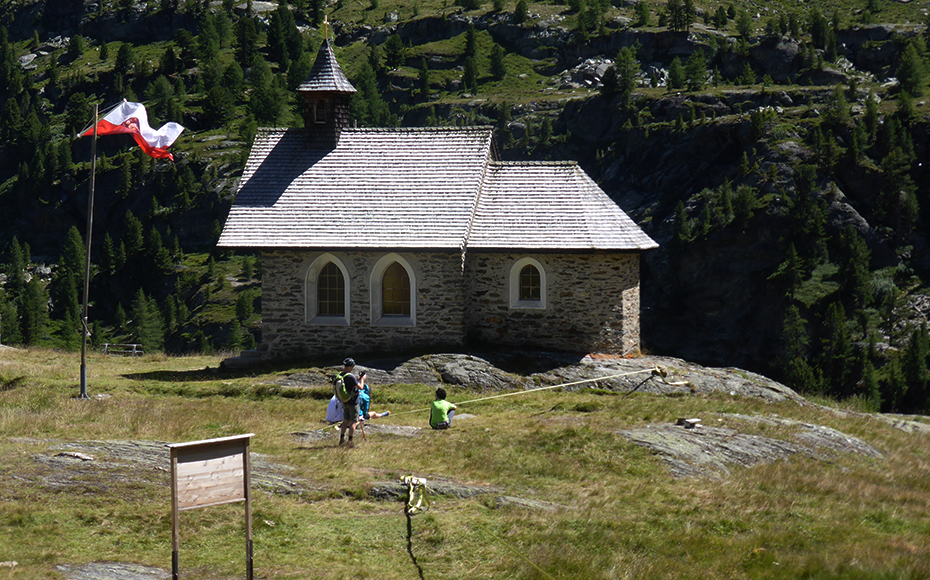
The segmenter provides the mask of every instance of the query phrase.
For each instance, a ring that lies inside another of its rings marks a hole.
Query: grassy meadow
[[[331,390],[328,385],[288,386],[287,376],[311,368],[279,368],[253,376],[215,374],[222,356],[118,358],[88,355],[88,400],[77,400],[80,355],[53,351],[0,349],[0,564],[0,579],[63,578],[56,565],[95,562],[129,562],[171,570],[171,527],[167,448],[162,469],[115,468],[57,485],[63,468],[48,460],[68,441],[135,441],[182,442],[254,432],[251,450],[275,464],[292,467],[287,476],[307,482],[302,493],[274,494],[253,486],[254,557],[256,578],[499,579],[572,579],[779,578],[922,579],[930,577],[930,447],[927,436],[907,433],[866,415],[844,417],[821,408],[718,395],[665,396],[586,389],[570,392],[556,389],[464,404],[450,432],[428,430],[425,411],[434,388],[423,385],[375,385],[373,410],[392,410],[392,416],[374,422],[425,428],[412,438],[373,432],[353,449],[338,448],[335,437],[309,441],[293,434],[320,429]],[[729,477],[674,479],[660,459],[618,434],[624,429],[673,422],[678,416],[698,417],[712,425],[718,413],[773,415],[832,427],[878,448],[883,459],[842,454],[828,462],[802,457],[746,469],[734,467]],[[245,577],[242,504],[181,512],[181,577],[194,580]],[[401,502],[372,500],[367,491],[377,482],[397,481],[405,474],[466,485],[488,485],[498,491],[468,499],[433,495],[429,511],[406,520]],[[449,387],[451,402],[479,399],[489,394]],[[498,502],[502,495],[537,502],[545,509]]]

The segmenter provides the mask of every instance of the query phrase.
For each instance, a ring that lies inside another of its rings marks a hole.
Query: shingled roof
[[[593,181],[575,162],[491,162],[477,206],[474,223],[468,238],[468,250],[623,250],[647,250],[657,246]]]
[[[261,130],[255,139],[238,192],[218,245],[225,247],[290,248],[368,248],[460,250],[463,245],[492,147],[492,129],[344,129],[335,148],[330,151],[309,148],[302,130]]]
[[[456,251],[465,248],[476,250],[640,251],[658,247],[575,163],[506,163],[497,161],[491,127],[461,128],[344,129],[334,150],[311,149],[302,130],[261,130],[255,139],[237,195],[218,245],[222,247],[265,248],[362,249]]]
[[[322,92],[355,93],[356,89],[348,80],[340,67],[328,39],[324,40],[322,44],[312,67],[306,79],[297,89],[297,93],[308,92]]]

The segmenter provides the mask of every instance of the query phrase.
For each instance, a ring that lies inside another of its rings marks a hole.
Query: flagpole
[[[83,295],[83,306],[81,322],[81,333],[82,337],[81,348],[80,389],[80,399],[90,399],[87,390],[86,355],[87,338],[89,334],[88,321],[88,302],[91,266],[91,249],[95,184],[96,152],[98,117],[98,104],[94,104],[94,131],[91,149],[91,165],[87,223],[85,244],[86,248]]]

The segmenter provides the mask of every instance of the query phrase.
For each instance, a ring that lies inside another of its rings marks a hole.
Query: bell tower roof
[[[329,93],[341,93],[349,95],[357,92],[356,88],[351,84],[344,74],[335,56],[328,38],[321,45],[314,63],[307,77],[297,89],[298,93],[320,92]]]

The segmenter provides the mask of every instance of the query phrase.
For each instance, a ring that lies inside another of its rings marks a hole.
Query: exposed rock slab
[[[502,488],[486,485],[463,484],[444,479],[427,478],[427,494],[464,499],[483,495],[505,492]],[[369,496],[376,499],[387,500],[406,501],[408,493],[408,487],[400,482],[376,482],[369,490]]]
[[[170,454],[164,442],[144,441],[88,441],[68,442],[19,439],[47,446],[45,450],[34,455],[35,461],[47,467],[33,483],[59,489],[72,488],[94,493],[107,493],[110,487],[135,483],[154,483],[168,487],[170,483]],[[294,467],[273,462],[263,454],[251,453],[252,482],[255,487],[274,494],[299,494],[320,488],[306,480],[293,476]]]
[[[717,415],[728,427],[701,427],[690,429],[676,425],[654,425],[620,432],[623,436],[653,451],[664,459],[675,477],[700,476],[722,477],[729,474],[731,466],[750,467],[754,465],[784,460],[798,454],[820,459],[828,459],[840,453],[855,453],[877,459],[883,457],[880,452],[863,441],[827,427],[772,417],[755,417],[740,415]],[[753,424],[784,428],[786,438],[778,438],[749,433]]]
[[[62,564],[56,567],[63,575],[66,580],[163,580],[171,577],[171,573],[166,570],[129,563],[108,562],[77,565]]]

